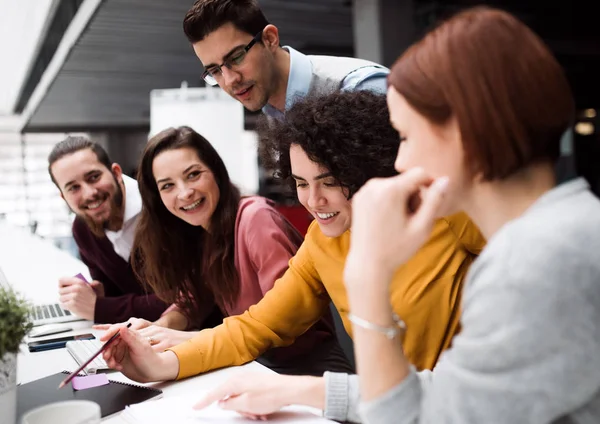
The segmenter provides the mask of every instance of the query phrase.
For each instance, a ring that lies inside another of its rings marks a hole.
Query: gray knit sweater
[[[589,424],[600,423],[600,201],[593,196],[584,180],[579,179],[561,185],[542,196],[525,214],[507,224],[490,239],[487,247],[472,266],[466,281],[463,298],[462,331],[454,339],[452,348],[444,353],[433,372],[411,372],[405,380],[378,398],[362,404],[360,410],[364,422],[376,424],[430,423],[434,424],[557,423]]]

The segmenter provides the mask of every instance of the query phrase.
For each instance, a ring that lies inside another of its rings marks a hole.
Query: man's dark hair
[[[209,34],[213,32],[225,24],[232,23],[236,28],[253,36],[254,36],[264,29],[269,23],[262,12],[256,0],[196,0],[191,9],[187,12],[183,22],[183,29],[186,36],[191,43],[195,43],[202,40]]]
[[[60,190],[60,188],[55,180],[51,170],[53,164],[64,157],[85,149],[90,149],[96,156],[99,162],[105,166],[110,170],[112,163],[105,149],[101,146],[82,136],[68,136],[66,139],[56,144],[53,148],[48,157],[48,171],[53,182]]]
[[[295,103],[286,114],[284,120],[269,120],[264,117],[259,121],[259,152],[263,165],[268,169],[275,171],[275,176],[287,180],[293,184],[289,152],[292,144],[301,147],[310,159],[328,170],[342,187],[348,188],[349,199],[371,178],[392,176],[397,174],[394,167],[400,141],[398,134],[391,125],[385,96],[366,91],[347,92],[342,91],[322,96],[308,97]]]

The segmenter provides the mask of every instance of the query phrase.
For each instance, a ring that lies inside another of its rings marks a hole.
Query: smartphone
[[[55,338],[31,342],[28,343],[29,351],[34,352],[44,351],[53,349],[64,348],[67,342],[73,340],[86,340],[95,339],[94,335],[90,333],[77,335]]]

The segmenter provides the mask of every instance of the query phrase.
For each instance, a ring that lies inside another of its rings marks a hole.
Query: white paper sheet
[[[157,400],[152,400],[127,407],[121,414],[121,418],[132,424],[174,423],[183,424],[192,424],[203,423],[220,424],[233,423],[240,424],[249,423],[256,424],[257,422],[243,417],[235,412],[223,410],[216,403],[202,410],[193,410],[192,406],[202,398],[202,392],[191,396],[183,396],[162,398]],[[289,406],[277,413],[269,416],[268,423],[276,424],[281,423],[289,424],[293,423],[302,424],[329,424],[334,423],[316,414],[313,408],[298,406]]]

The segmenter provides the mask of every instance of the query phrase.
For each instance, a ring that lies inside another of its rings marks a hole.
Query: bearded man
[[[138,317],[153,321],[159,318],[167,306],[154,294],[148,293],[135,276],[130,264],[130,258],[138,217],[141,211],[142,203],[136,180],[124,175],[120,165],[111,161],[106,151],[99,145],[83,137],[70,136],[56,145],[48,156],[48,170],[51,178],[60,191],[61,196],[76,216],[72,228],[73,236],[78,247],[81,259],[88,267],[93,281],[88,283],[78,277],[67,276],[59,279],[59,291],[61,305],[79,317],[99,323],[113,323],[126,321],[131,317]]]

